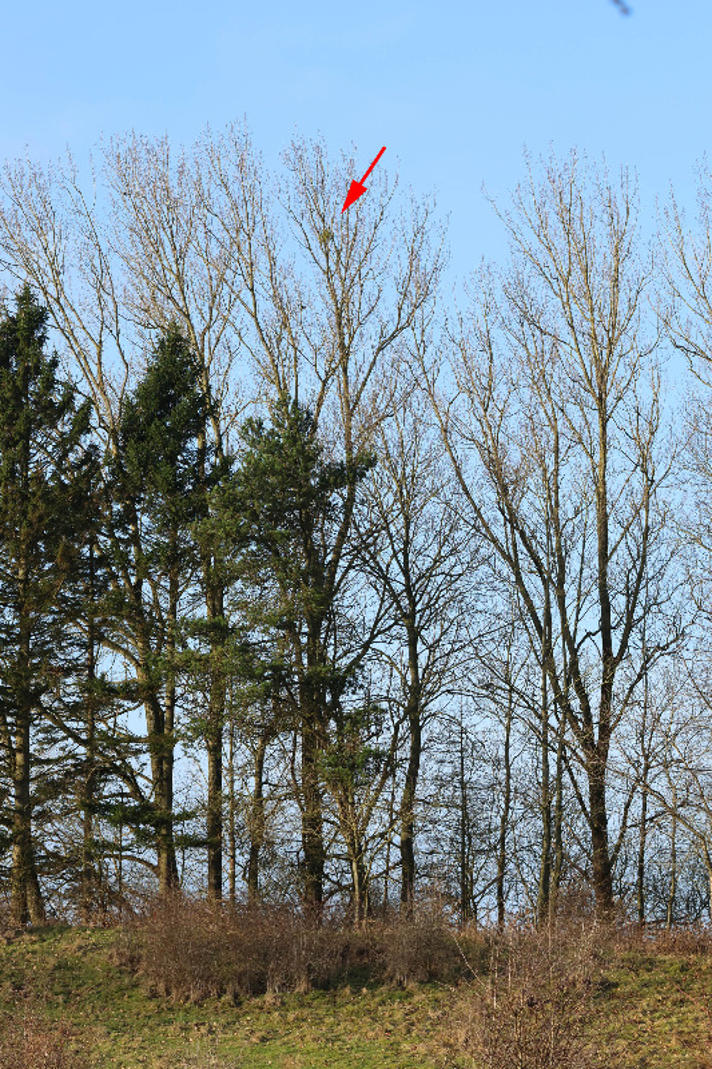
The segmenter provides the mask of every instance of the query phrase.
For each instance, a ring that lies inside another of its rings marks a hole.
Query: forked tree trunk
[[[358,927],[365,921],[369,913],[369,885],[368,876],[363,861],[362,850],[360,844],[353,842],[350,851],[351,855],[350,864],[352,879],[352,898],[351,907],[353,923]]]

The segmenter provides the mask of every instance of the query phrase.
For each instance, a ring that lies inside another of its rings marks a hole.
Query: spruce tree
[[[74,654],[74,665],[68,665],[56,703],[58,722],[65,739],[58,770],[65,780],[54,812],[64,823],[65,834],[57,865],[80,916],[88,922],[97,911],[106,912],[114,896],[108,862],[118,851],[111,830],[114,800],[125,779],[132,781],[132,748],[119,718],[123,685],[109,676],[110,661],[106,646],[111,624],[110,572],[108,568],[105,488],[98,466],[87,489],[87,524],[75,557],[71,587],[72,600],[71,627],[67,634]]]
[[[245,451],[224,495],[224,506],[232,527],[239,611],[242,623],[242,670],[250,680],[263,679],[263,694],[271,693],[270,711],[279,704],[284,722],[298,733],[301,759],[299,791],[302,839],[302,895],[306,905],[319,906],[323,900],[325,855],[323,827],[323,759],[328,745],[329,727],[357,670],[357,662],[342,663],[335,636],[341,609],[336,567],[342,534],[344,501],[374,463],[369,455],[358,456],[353,465],[327,459],[310,411],[296,402],[282,401],[274,407],[271,421],[247,420],[241,431]]]
[[[26,286],[18,295],[14,313],[4,312],[0,321],[0,746],[12,797],[8,819],[12,850],[10,881],[12,919],[18,925],[41,922],[44,915],[37,847],[33,833],[33,810],[38,799],[49,801],[48,769],[52,764],[51,751],[56,739],[55,697],[74,654],[68,635],[74,607],[72,588],[77,551],[87,524],[87,491],[96,459],[87,442],[90,428],[89,405],[79,404],[75,386],[59,377],[57,357],[46,354],[47,314]]]
[[[161,893],[177,882],[174,827],[173,789],[176,730],[178,657],[182,640],[179,625],[179,609],[198,566],[198,553],[192,527],[202,514],[205,500],[199,444],[205,423],[205,403],[199,387],[196,364],[187,342],[176,328],[170,328],[159,341],[142,378],[122,408],[116,454],[110,465],[112,507],[110,564],[114,577],[115,644],[135,668],[134,694],[145,710],[151,777],[151,797],[140,798],[136,781],[131,784],[136,822],[148,824],[157,856],[157,872]]]

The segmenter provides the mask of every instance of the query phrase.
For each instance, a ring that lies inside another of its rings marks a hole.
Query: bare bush
[[[235,998],[257,994],[329,986],[344,972],[354,934],[340,929],[326,918],[317,924],[315,918],[278,906],[219,906],[206,902],[197,902],[175,896],[158,901],[149,912],[126,927],[120,953],[124,963],[137,969],[158,993],[192,1001],[227,994]]]
[[[487,942],[484,935],[473,929],[458,933],[440,917],[428,912],[419,915],[417,911],[412,918],[399,920],[377,932],[383,947],[383,979],[401,985],[434,981],[453,982],[469,973],[482,971],[487,955]]]
[[[274,906],[222,906],[175,896],[159,900],[150,910],[125,928],[119,951],[120,962],[141,974],[155,992],[182,1000],[197,1001],[226,994],[236,999],[256,994],[324,988],[347,982],[385,981],[400,984],[437,980],[451,982],[467,973],[469,959],[482,961],[487,945],[483,937],[473,932],[457,937],[451,925],[432,911],[424,910],[407,920],[371,921],[356,928],[344,925],[339,918]]]
[[[697,923],[669,928],[650,925],[631,924],[624,927],[616,934],[616,946],[619,951],[641,951],[651,955],[674,955],[678,957],[695,957],[707,955],[712,951],[712,931],[709,926]]]
[[[593,1064],[586,1036],[586,1024],[602,974],[603,947],[608,941],[608,933],[596,925],[567,922],[538,932],[530,928],[511,928],[492,940],[488,978],[477,979],[470,985],[462,1011],[461,1043],[479,1069],[561,1069],[586,1069]]]

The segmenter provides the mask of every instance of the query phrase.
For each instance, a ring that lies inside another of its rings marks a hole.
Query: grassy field
[[[477,1065],[460,1043],[469,1007],[479,996],[477,984],[341,987],[328,991],[248,998],[236,1006],[229,999],[212,999],[193,1006],[154,995],[136,975],[116,962],[117,932],[56,926],[12,938],[0,947],[0,1064],[3,1069],[34,1069],[38,1067],[129,1069],[137,1067],[214,1069],[263,1069],[268,1066],[295,1069],[450,1069]],[[623,949],[611,959],[593,1002],[589,1033],[594,1064],[611,1069],[712,1069],[712,955],[667,947]],[[23,1016],[30,1021],[30,1038],[24,1040],[24,1065],[7,1037],[14,1031],[17,1045]]]

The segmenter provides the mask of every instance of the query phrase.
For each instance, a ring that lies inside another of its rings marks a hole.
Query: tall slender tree
[[[466,543],[457,512],[440,498],[446,471],[435,431],[427,421],[424,397],[409,391],[375,435],[379,462],[367,489],[371,525],[380,535],[375,538],[363,537],[368,550],[363,566],[373,574],[377,588],[384,587],[393,625],[383,654],[397,681],[396,701],[404,718],[407,753],[398,815],[402,908],[411,911],[415,892],[417,791],[423,753],[423,736],[428,720],[434,716],[455,671],[465,669],[467,638],[462,622],[466,599],[464,577],[471,587],[476,566],[476,541],[470,537]]]
[[[159,341],[142,378],[124,404],[119,426],[117,452],[110,465],[112,509],[110,557],[114,583],[115,645],[135,670],[135,695],[145,712],[151,775],[150,819],[155,839],[159,887],[162,893],[178,881],[173,826],[174,770],[178,689],[179,607],[199,563],[192,527],[204,508],[203,482],[198,442],[204,427],[204,398],[198,386],[196,366],[189,346],[177,329],[170,329]]]
[[[58,376],[58,358],[47,354],[47,314],[26,286],[18,295],[14,313],[5,312],[0,323],[0,741],[2,756],[12,787],[11,834],[12,838],[11,911],[16,924],[41,921],[44,915],[36,846],[33,834],[33,810],[38,736],[49,727],[57,678],[62,676],[73,652],[67,640],[73,606],[70,590],[74,561],[86,527],[93,453],[88,445],[89,405],[79,403],[74,385]]]
[[[616,729],[630,708],[648,668],[680,640],[673,618],[641,655],[635,648],[646,580],[651,592],[649,609],[660,621],[670,593],[663,581],[670,554],[665,542],[662,488],[671,468],[661,449],[660,380],[653,356],[658,340],[644,336],[643,296],[649,283],[648,271],[637,255],[634,194],[625,174],[615,186],[603,172],[589,172],[573,154],[567,162],[551,161],[541,182],[532,174],[516,194],[513,211],[502,215],[511,237],[513,264],[508,275],[483,274],[479,307],[459,340],[452,364],[457,396],[452,405],[437,388],[432,370],[420,361],[452,468],[475,524],[508,571],[522,607],[522,620],[538,646],[552,700],[570,728],[586,783],[576,793],[590,831],[592,881],[599,910],[609,912],[613,905],[613,871],[622,845],[631,795],[623,806],[616,841],[610,841],[608,801],[610,753]]]
[[[248,597],[245,603],[245,639],[253,664],[260,663],[273,680],[276,693],[299,738],[301,765],[297,790],[301,816],[304,902],[317,907],[323,901],[325,854],[323,826],[323,780],[322,763],[329,731],[329,724],[366,652],[363,643],[351,657],[338,647],[344,611],[337,579],[337,555],[344,549],[339,543],[343,502],[363,478],[372,462],[370,456],[358,456],[351,465],[327,460],[311,413],[295,402],[283,401],[276,405],[271,423],[249,419],[241,431],[246,448],[224,500],[234,526],[234,536],[240,560],[239,579]]]

